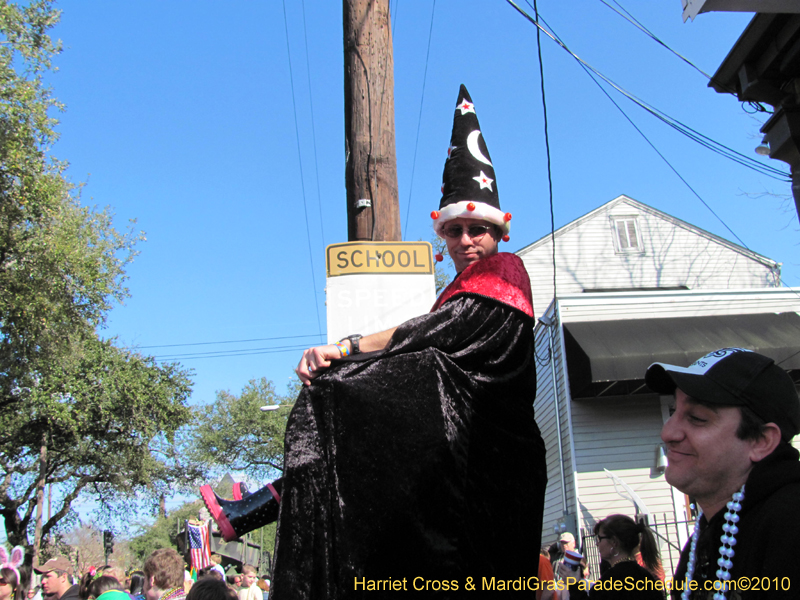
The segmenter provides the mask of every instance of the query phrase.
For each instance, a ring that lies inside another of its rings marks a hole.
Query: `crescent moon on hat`
[[[470,133],[467,138],[467,145],[468,149],[474,158],[481,162],[490,166],[493,166],[489,159],[483,155],[478,145],[478,136],[482,135],[478,129]]]

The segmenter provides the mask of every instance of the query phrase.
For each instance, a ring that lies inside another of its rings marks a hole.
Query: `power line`
[[[540,33],[538,27],[536,37],[542,102],[544,135],[547,163],[551,232],[553,283],[553,296],[554,308],[557,308],[557,278],[555,233],[554,206],[551,159],[545,86],[542,49]],[[548,348],[547,358],[540,357],[534,348],[535,357],[541,366],[547,366],[554,357],[550,351],[552,344]],[[534,0],[534,10],[537,21],[539,17],[536,0]],[[547,335],[551,336],[550,328],[546,325]]]
[[[598,70],[571,51],[560,38],[543,27],[512,0],[506,0],[522,15],[556,43],[582,65],[591,71],[620,93],[652,115],[682,134],[710,150],[735,162],[745,167],[775,179],[786,182],[790,180],[785,172],[769,165],[764,164],[750,157],[736,151],[700,133],[640,99],[617,84]],[[545,22],[540,14],[541,21]]]
[[[659,44],[696,70],[711,82],[712,77],[691,61],[673,49],[654,34],[648,29],[615,0],[611,0],[620,8],[618,9],[613,7],[605,0],[600,0],[600,2],[622,17],[653,40]]]
[[[293,80],[293,74],[291,62],[291,54],[289,40],[288,20],[286,8],[286,1],[283,2],[288,61],[293,105],[300,174],[301,185],[303,200],[304,213],[306,228],[313,289],[314,293],[313,301],[316,313],[320,338],[322,335],[322,329],[319,308],[317,298],[316,279],[314,265],[306,197],[302,164],[302,160],[296,102]]]
[[[696,70],[716,86],[722,88],[725,92],[738,98],[736,91],[715,79],[690,60],[676,51],[650,31],[650,30],[639,21],[616,0],[612,0],[619,8],[619,10],[611,6],[604,0],[599,0],[609,8],[621,16],[649,37]],[[759,112],[772,113],[760,103],[753,101],[742,102],[754,108],[754,112]]]
[[[306,349],[306,345],[288,345],[286,346],[268,347],[248,349],[242,349],[227,351],[216,351],[192,353],[181,353],[160,355],[153,357],[159,360],[187,360],[207,358],[222,358],[247,356],[288,352],[298,352]]]
[[[237,343],[246,343],[262,341],[267,341],[291,339],[296,339],[308,337],[317,337],[319,334],[307,334],[305,335],[288,336],[235,340],[231,340],[208,342],[199,342],[176,344],[137,346],[138,349],[151,348],[181,347],[207,345],[228,344]]]
[[[675,174],[698,199],[717,219],[743,247],[749,250],[749,248],[744,242],[711,207],[699,194],[660,151],[619,105],[608,93],[592,74],[596,72],[583,61],[578,59],[580,65],[587,74],[625,118]],[[537,21],[532,21],[537,27],[537,33],[540,29],[546,33],[563,48],[566,49],[566,47],[559,37],[539,14],[537,14]],[[552,34],[543,29],[538,22],[540,19],[552,32]],[[575,59],[579,58],[570,52]],[[524,15],[530,20],[530,16]]]
[[[313,146],[314,152],[314,162],[317,192],[317,200],[319,212],[322,246],[324,250],[325,247],[324,222],[321,205],[321,200],[320,181],[318,163],[313,103],[313,92],[310,74],[310,64],[306,23],[305,14],[305,5],[303,0],[302,5],[303,27],[306,55],[307,73],[308,83],[312,133]]]
[[[412,169],[409,190],[409,199],[407,209],[403,239],[407,239],[407,233],[412,195],[417,153],[421,126],[421,122],[429,60],[430,53],[436,1],[434,0],[432,5],[431,18],[427,48],[426,58],[418,118],[418,123],[415,142],[414,153],[412,163]]]

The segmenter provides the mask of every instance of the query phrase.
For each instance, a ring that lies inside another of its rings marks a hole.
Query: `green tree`
[[[47,33],[60,17],[51,0],[29,0],[19,3],[0,0],[0,408],[0,511],[10,543],[27,545],[29,532],[34,530],[34,555],[43,536],[70,519],[72,503],[82,494],[91,492],[103,508],[135,505],[139,498],[159,494],[190,481],[194,473],[181,464],[182,455],[175,448],[176,437],[192,415],[186,404],[190,388],[188,373],[176,365],[159,365],[152,359],[115,347],[113,341],[101,340],[97,333],[113,303],[126,298],[125,267],[135,254],[134,245],[144,236],[130,228],[122,234],[113,228],[111,212],[81,206],[78,187],[65,178],[66,165],[48,153],[57,137],[55,114],[63,108],[43,81],[60,46]],[[53,515],[42,521],[45,485],[53,492]]]
[[[283,441],[289,409],[299,389],[299,381],[289,386],[286,396],[280,396],[275,392],[273,383],[265,378],[249,381],[238,396],[226,391],[219,391],[214,403],[196,408],[192,457],[196,463],[208,465],[218,476],[230,471],[243,473],[259,481],[265,481],[275,478],[283,469]],[[282,405],[277,411],[262,411],[261,407],[268,405]]]
[[[133,506],[138,498],[155,495],[165,485],[181,484],[178,488],[190,489],[204,474],[158,450],[173,441],[175,433],[191,420],[191,409],[185,405],[191,390],[187,373],[176,365],[159,365],[152,359],[115,347],[111,341],[96,340],[84,342],[80,353],[52,368],[31,390],[16,401],[15,409],[0,412],[0,472],[0,509],[9,543],[27,545],[29,532],[45,483],[55,487],[52,515],[35,531],[39,540],[71,515],[72,503],[83,493],[91,493],[102,511],[119,513],[122,506]]]
[[[127,296],[124,267],[134,256],[133,246],[143,236],[130,230],[121,234],[112,227],[110,212],[81,207],[78,189],[63,176],[66,165],[47,154],[56,137],[54,112],[63,109],[43,82],[43,76],[51,67],[51,58],[60,51],[60,44],[54,43],[46,33],[60,17],[49,0],[34,0],[21,6],[0,0],[0,407],[16,403],[21,390],[32,387],[51,364],[59,362],[87,337],[94,337],[97,326],[102,324],[112,303]]]

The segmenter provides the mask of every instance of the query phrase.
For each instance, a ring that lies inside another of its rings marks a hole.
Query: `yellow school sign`
[[[433,268],[431,244],[427,242],[349,242],[329,245],[326,251],[327,277],[335,277],[343,275],[372,274],[433,274]]]
[[[429,311],[435,299],[434,271],[431,245],[427,242],[349,242],[329,245],[326,250],[327,279],[326,284],[326,304],[329,343],[351,334],[367,334],[388,329]]]

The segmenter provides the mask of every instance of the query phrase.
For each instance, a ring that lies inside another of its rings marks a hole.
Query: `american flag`
[[[204,521],[200,526],[187,523],[188,540],[192,566],[198,570],[211,565],[210,556],[208,521]]]

